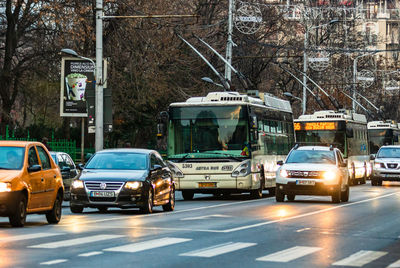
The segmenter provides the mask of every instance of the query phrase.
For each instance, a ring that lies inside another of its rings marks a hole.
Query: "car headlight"
[[[74,180],[72,184],[72,188],[78,189],[79,188],[83,188],[84,186],[83,181],[79,180]]]
[[[125,188],[133,190],[139,189],[137,188],[141,187],[141,182],[135,181],[133,182],[126,182],[125,187]]]
[[[336,173],[333,171],[327,171],[323,173],[323,178],[326,180],[331,181],[336,179]]]
[[[1,182],[0,185],[0,192],[10,192],[11,190],[11,183],[7,183]]]
[[[286,169],[281,169],[279,173],[280,176],[286,178],[289,176],[289,175]]]
[[[381,168],[381,163],[375,163],[374,165],[374,169],[375,167],[376,169]]]

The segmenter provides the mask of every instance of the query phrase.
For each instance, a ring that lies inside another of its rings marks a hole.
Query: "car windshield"
[[[0,169],[18,170],[22,169],[24,157],[24,153],[25,149],[24,147],[14,147],[2,146],[4,147],[0,147]]]
[[[107,152],[95,154],[85,166],[86,169],[99,169],[120,170],[146,170],[148,165],[147,164],[147,155],[145,154],[134,153],[122,152]]]
[[[378,153],[377,156],[377,158],[400,158],[400,148],[381,148]]]
[[[311,163],[330,164],[334,164],[336,163],[335,156],[333,151],[309,150],[293,150],[288,157],[286,163]]]

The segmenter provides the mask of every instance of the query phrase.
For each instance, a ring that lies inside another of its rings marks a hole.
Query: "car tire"
[[[284,202],[285,194],[278,188],[280,187],[276,187],[275,195],[276,201],[277,202]]]
[[[163,210],[166,211],[173,211],[175,207],[175,190],[173,189],[171,189],[169,200],[169,203],[165,205],[162,206]]]
[[[100,211],[98,212],[105,213],[108,211],[108,207],[98,207],[97,209]]]
[[[46,218],[49,224],[56,224],[61,220],[62,212],[62,203],[63,197],[61,194],[57,194],[57,196],[54,202],[52,210],[46,213]]]
[[[340,198],[342,202],[348,202],[349,198],[350,190],[350,188],[348,184],[346,186],[346,190],[342,192],[341,193],[341,198]]]
[[[382,182],[383,183],[382,179],[378,179],[377,182],[377,186],[382,186]]]
[[[151,188],[150,188],[147,195],[146,200],[146,201],[140,209],[141,212],[145,214],[151,214],[153,211],[153,192]]]
[[[340,203],[341,199],[341,190],[339,186],[338,189],[335,190],[331,195],[332,203]]]
[[[194,194],[194,192],[192,191],[187,190],[183,190],[182,193],[183,199],[186,201],[193,200]]]
[[[70,205],[70,211],[73,213],[82,213],[84,208],[82,206]]]
[[[15,211],[10,215],[9,216],[9,220],[10,224],[14,227],[23,227],[26,221],[27,209],[27,200],[24,194],[21,193],[17,200],[17,206],[15,207]]]
[[[295,200],[295,196],[297,196],[293,194],[289,194],[288,193],[287,198],[289,201],[294,201]]]

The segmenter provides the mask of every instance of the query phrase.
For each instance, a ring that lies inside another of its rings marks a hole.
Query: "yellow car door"
[[[28,162],[27,181],[29,185],[30,191],[30,199],[28,203],[28,209],[36,209],[42,207],[42,201],[45,194],[45,185],[44,178],[42,175],[41,169],[36,150],[35,146],[31,146],[28,150],[28,154],[27,161]]]
[[[57,174],[55,170],[55,166],[53,169],[50,159],[50,157],[46,150],[41,146],[37,145],[36,147],[39,157],[42,169],[41,173],[44,179],[44,193],[42,202],[42,206],[45,207],[49,207],[53,206],[55,196],[56,186],[56,180]]]

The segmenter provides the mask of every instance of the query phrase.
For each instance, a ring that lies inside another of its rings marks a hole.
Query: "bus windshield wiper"
[[[238,161],[242,161],[244,160],[240,158],[227,153],[216,152],[212,152],[204,151],[201,153],[213,154],[226,156],[234,160]]]
[[[192,153],[187,153],[182,157],[176,162],[181,162],[191,154]]]

